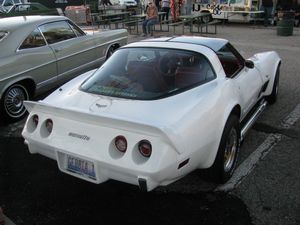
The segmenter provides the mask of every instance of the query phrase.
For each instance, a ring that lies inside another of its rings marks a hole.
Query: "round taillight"
[[[46,128],[49,133],[51,133],[53,128],[53,121],[51,119],[47,119],[45,123]]]
[[[115,139],[115,145],[116,147],[119,151],[124,153],[125,151],[126,153],[127,147],[127,141],[125,137],[123,136],[117,136]]]
[[[139,142],[138,148],[140,153],[145,157],[150,157],[152,153],[152,147],[151,143],[147,140],[143,140]]]
[[[37,116],[36,114],[32,116],[32,121],[35,127],[37,127],[39,122],[39,119],[38,114]]]

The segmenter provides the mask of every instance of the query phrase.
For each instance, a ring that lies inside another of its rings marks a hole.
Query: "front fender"
[[[274,83],[276,73],[277,69],[281,63],[281,59],[276,51],[270,51],[268,52],[264,52],[256,54],[252,59],[254,61],[257,68],[260,72],[264,81],[269,81],[268,85],[264,93],[265,95],[269,95],[271,94]]]

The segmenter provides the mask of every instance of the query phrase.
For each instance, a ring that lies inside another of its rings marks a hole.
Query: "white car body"
[[[112,179],[140,186],[144,190],[149,191],[160,185],[168,185],[198,168],[210,168],[215,161],[223,131],[227,120],[236,108],[240,109],[239,119],[240,123],[255,105],[260,102],[256,115],[265,107],[264,97],[272,93],[277,68],[280,63],[280,59],[276,52],[267,52],[254,55],[251,59],[254,64],[253,70],[245,66],[234,78],[226,77],[224,70],[216,53],[210,45],[224,45],[228,41],[220,39],[184,37],[164,38],[132,43],[122,48],[142,48],[173,49],[196,52],[204,55],[215,71],[216,77],[208,82],[173,95],[152,100],[137,100],[113,97],[84,92],[78,88],[86,79],[92,76],[95,71],[88,72],[72,80],[57,90],[40,102],[26,102],[25,105],[30,113],[22,134],[25,139],[31,153],[38,153],[57,161],[59,169],[63,172],[94,183],[101,183]],[[93,178],[67,170],[67,154],[88,163],[93,162],[95,175]],[[147,139],[152,144],[152,155],[148,158],[143,157],[137,149],[139,141]],[[127,149],[125,153],[118,152],[114,144],[114,140],[119,134],[127,138]],[[53,129],[50,134],[46,131],[45,121],[50,118],[53,122]],[[241,129],[241,139],[256,117],[252,117],[253,121],[247,124],[246,130]],[[38,115],[38,123],[36,127],[33,122],[33,115]],[[99,70],[104,69],[106,63]]]
[[[111,1],[113,5],[117,5],[117,4],[121,5],[130,6],[137,6],[137,2],[134,0],[113,0]]]

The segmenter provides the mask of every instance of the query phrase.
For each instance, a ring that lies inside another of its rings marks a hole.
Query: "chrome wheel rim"
[[[276,95],[278,95],[279,85],[279,83],[277,79],[276,82],[275,91]]]
[[[7,113],[10,117],[17,118],[22,116],[25,112],[26,111],[24,106],[23,103],[24,100],[28,100],[29,96],[28,93],[24,87],[20,85],[16,85],[16,86],[11,87],[7,92],[5,96],[4,102],[4,106]]]
[[[232,168],[234,164],[237,151],[238,146],[237,133],[236,129],[232,128],[226,141],[226,145],[224,155],[224,170],[225,172],[229,172]]]

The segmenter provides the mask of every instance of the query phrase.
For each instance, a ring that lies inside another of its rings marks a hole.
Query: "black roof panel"
[[[228,43],[228,40],[224,39],[216,38],[211,38],[195,36],[180,36],[176,37],[164,37],[152,39],[143,40],[145,41],[154,42],[162,42],[166,41],[169,42],[186,43],[191,44],[202,45],[212,49],[212,50],[216,52],[221,48]]]

